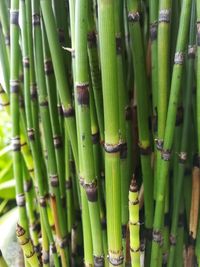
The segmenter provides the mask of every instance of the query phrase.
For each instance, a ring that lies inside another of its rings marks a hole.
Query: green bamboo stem
[[[182,4],[181,15],[177,43],[174,63],[172,79],[170,96],[169,105],[166,124],[164,141],[161,160],[159,175],[158,194],[157,193],[156,206],[154,220],[153,243],[151,257],[151,266],[157,266],[158,256],[162,239],[162,232],[161,232],[164,209],[165,190],[169,169],[169,165],[172,145],[175,126],[177,108],[179,96],[181,81],[183,66],[184,53],[186,45],[188,29],[189,29],[189,19],[191,8],[191,0],[184,0]]]
[[[137,109],[139,137],[139,143],[141,158],[142,171],[144,187],[145,195],[144,193],[145,216],[145,225],[147,232],[151,232],[153,221],[153,213],[154,209],[153,204],[153,174],[151,166],[151,152],[150,135],[148,125],[148,93],[147,76],[146,71],[144,49],[141,29],[140,27],[139,18],[140,18],[138,10],[139,10],[139,1],[131,0],[128,3],[128,14],[130,35],[132,43],[132,52],[134,68],[135,83],[136,89]],[[146,247],[147,255],[149,255],[150,245],[150,241],[147,237],[147,245]],[[150,259],[146,258],[147,262],[148,264]],[[140,75],[144,72],[144,76]]]
[[[118,103],[117,80],[117,64],[116,49],[114,19],[114,1],[99,0],[98,3],[99,38],[100,42],[100,54],[102,74],[103,99],[104,107],[105,142],[105,168],[106,190],[106,200],[107,222],[108,248],[109,266],[122,266],[124,257],[123,256],[122,248],[121,225],[121,200],[120,183],[119,152],[120,148],[119,141],[119,124]]]
[[[6,92],[9,92],[9,82],[10,72],[8,59],[6,51],[5,39],[4,38],[1,25],[0,26],[0,42],[1,46],[0,55],[0,60],[2,68],[1,67],[2,71],[2,74],[5,86]]]
[[[0,266],[3,267],[8,267],[8,266],[5,260],[1,251],[0,249]]]
[[[5,0],[1,0],[0,3],[0,19],[2,23],[3,33],[5,39],[6,49],[7,53],[8,61],[10,61],[10,33],[9,16],[9,10],[6,4],[6,2]]]
[[[138,190],[136,180],[133,178],[131,182],[130,188],[129,191],[129,218],[130,238],[130,246],[131,262],[131,266],[134,267],[140,267],[140,238],[139,234],[140,228],[139,213],[139,209]]]
[[[50,265],[50,261],[49,246],[49,242],[48,238],[44,225],[43,221],[41,221],[41,225],[42,241],[42,261],[43,267],[49,267]]]
[[[87,45],[87,22],[85,18],[87,18],[88,6],[88,1],[82,1],[76,0],[75,23],[75,54],[76,52],[75,61],[75,95],[77,103],[76,105],[77,113],[77,120],[79,131],[79,136],[78,134],[80,148],[79,152],[82,156],[82,163],[83,171],[81,179],[83,179],[83,183],[82,185],[85,189],[88,200],[88,205],[91,225],[92,241],[93,245],[94,265],[99,264],[102,266],[104,265],[103,250],[102,236],[101,231],[100,214],[99,210],[97,188],[97,182],[95,177],[94,160],[92,143],[91,136],[91,122],[90,118],[89,95],[89,79],[88,68]]]
[[[194,49],[195,41],[194,29],[195,17],[195,11],[193,6],[191,18],[190,27],[190,34],[188,50],[187,73],[186,90],[185,95],[184,120],[183,122],[182,137],[179,156],[179,161],[177,173],[176,188],[176,192],[174,198],[173,210],[172,219],[173,217],[170,236],[171,243],[168,266],[174,266],[175,250],[175,245],[174,243],[176,239],[177,233],[177,228],[178,218],[180,206],[180,201],[181,197],[183,180],[185,168],[185,161],[187,158],[188,145],[189,127],[191,120],[191,114],[192,94],[191,90],[193,81],[194,61],[195,57],[195,47]],[[182,159],[185,155],[185,159]]]
[[[67,78],[65,74],[64,62],[63,61],[62,54],[57,35],[56,26],[54,19],[50,0],[40,0],[42,12],[48,40],[54,68],[57,84],[57,88],[58,88],[62,104],[69,137],[71,144],[75,161],[78,167],[78,155],[76,135],[76,129],[75,125],[74,112],[69,89]]]

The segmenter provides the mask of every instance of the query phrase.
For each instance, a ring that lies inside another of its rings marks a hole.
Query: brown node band
[[[20,137],[18,136],[11,138],[11,141],[12,149],[15,153],[16,152],[21,150]]]
[[[28,136],[28,137],[30,141],[34,141],[35,139],[35,130],[33,128],[29,128],[28,130],[27,128]]]
[[[162,231],[157,230],[153,230],[153,232],[152,237],[153,241],[157,243],[161,246],[163,245],[163,238],[161,232]]]
[[[76,84],[77,101],[77,103],[80,105],[87,105],[88,107],[89,103],[89,83],[78,83],[80,84]]]
[[[39,199],[39,203],[41,207],[46,207],[47,206],[46,203],[46,198],[44,196],[40,196]]]
[[[181,152],[178,154],[179,158],[179,163],[180,163],[184,164],[187,160],[187,152]]]
[[[33,26],[40,26],[40,14],[34,13],[36,14],[33,14],[32,18],[32,22]]]
[[[125,142],[121,143],[120,144],[120,159],[126,159],[127,157],[127,152],[128,150],[127,143]]]
[[[84,182],[84,187],[87,195],[88,201],[92,202],[96,202],[98,198],[97,184],[97,180],[96,179],[90,182]]]
[[[164,142],[162,139],[155,139],[155,142],[157,150],[162,151]]]
[[[10,23],[15,25],[19,25],[19,10],[10,10]]]
[[[132,178],[129,190],[132,192],[137,192],[138,190],[138,188],[136,180],[134,176],[132,177],[134,178]]]
[[[20,237],[24,235],[25,233],[25,229],[17,223],[16,229],[16,233],[17,237]]]
[[[30,61],[29,57],[24,57],[23,60],[23,64],[24,68],[29,68],[30,66]]]
[[[20,193],[22,194],[17,194],[16,197],[16,202],[18,207],[24,207],[25,205],[25,197],[24,193]]]
[[[51,175],[50,176],[50,183],[52,187],[58,187],[59,186],[59,182],[58,175],[57,174],[53,174]]]
[[[42,260],[43,264],[48,264],[50,262],[49,253],[48,251],[43,251],[42,254]]]
[[[53,141],[55,149],[56,148],[61,148],[63,143],[62,142],[62,137],[58,135],[57,135],[53,137]]]
[[[120,256],[116,258],[117,257],[111,257],[113,256],[109,255],[107,257],[111,265],[112,264],[114,266],[118,266],[123,264],[124,257],[125,256],[121,255]]]
[[[42,101],[38,104],[42,107],[48,107],[48,100],[47,99]]]
[[[126,106],[125,109],[125,119],[128,121],[132,119],[132,111],[130,106]]]
[[[13,93],[17,93],[15,94],[19,93],[19,80],[11,80],[10,83],[10,92]]]
[[[163,149],[161,154],[161,158],[165,161],[169,161],[171,158],[171,151],[168,149]]]
[[[104,143],[104,146],[105,152],[110,153],[116,153],[120,152],[120,146],[122,145],[118,144],[112,144]]]
[[[140,18],[140,16],[139,12],[129,12],[128,15],[128,21],[134,23],[135,22],[139,22]]]
[[[98,132],[94,134],[92,134],[92,143],[94,144],[98,144],[100,140],[99,132]]]
[[[31,100],[36,100],[37,98],[37,86],[34,82],[34,84],[32,84],[30,88]]]
[[[95,256],[94,254],[94,267],[104,267],[104,256],[103,255],[99,256]]]
[[[171,15],[171,10],[169,9],[162,9],[164,10],[160,10],[159,13],[159,23],[163,23],[161,22],[166,23],[170,23]]]
[[[181,65],[183,65],[184,61],[184,54],[181,50],[180,52],[176,52],[175,55],[174,60],[174,64]]]
[[[24,182],[24,191],[27,193],[32,189],[33,183],[31,179],[29,180]]]
[[[170,239],[170,244],[171,246],[175,246],[176,244],[176,236],[175,236],[171,234],[170,233],[169,241]]]
[[[35,255],[35,250],[32,250],[32,252],[31,250],[29,254],[25,254],[26,258],[30,258],[33,257],[34,253]]]
[[[44,69],[45,73],[47,76],[53,74],[54,72],[53,66],[51,58],[50,59],[46,59],[44,62]]]
[[[73,117],[75,114],[74,108],[73,107],[65,108],[63,106],[63,114],[65,118]]]
[[[87,37],[88,43],[88,47],[91,48],[96,47],[97,46],[97,42],[96,33],[95,31],[90,31],[92,32],[88,32]]]
[[[66,247],[67,247],[68,243],[68,239],[69,238],[65,237],[62,239],[58,239],[57,242],[60,248],[62,249]]]
[[[117,34],[116,39],[116,49],[117,55],[120,55],[122,52],[122,38],[120,34]]]
[[[137,249],[133,248],[130,247],[130,251],[134,253],[136,253],[140,251],[140,247],[136,248]]]
[[[66,190],[68,190],[72,189],[72,181],[70,176],[68,181],[67,179],[65,182],[65,186]]]
[[[41,251],[41,247],[39,243],[38,245],[34,246],[34,250],[38,255]]]
[[[150,155],[151,153],[151,146],[144,147],[139,141],[138,145],[140,150],[140,154],[145,156],[146,155]]]
[[[151,23],[150,28],[150,37],[151,41],[153,41],[157,39],[157,34],[158,26],[158,22],[156,21],[153,23]]]
[[[56,248],[55,243],[51,243],[50,246],[50,250],[52,254],[53,254],[57,253],[57,249]]]
[[[188,48],[188,58],[195,59],[196,53],[196,46],[194,45],[189,45]]]
[[[197,46],[200,46],[200,21],[197,21]]]
[[[32,226],[30,226],[32,231],[34,232],[38,232],[38,228],[39,228],[38,224],[40,224],[36,221],[35,221],[30,225]]]

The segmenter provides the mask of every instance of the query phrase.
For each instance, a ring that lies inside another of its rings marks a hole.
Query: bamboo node
[[[94,267],[104,267],[104,255],[96,256],[94,254],[93,258],[94,256]]]
[[[129,190],[132,192],[137,192],[138,190],[138,188],[136,180],[134,176],[132,177],[134,178],[132,178]]]
[[[118,266],[122,264],[123,264],[124,256],[122,255],[118,255],[120,256],[116,255],[120,252],[116,252],[118,253],[112,251],[111,253],[109,250],[109,255],[107,257],[111,265],[112,264],[114,266]],[[122,253],[121,251],[120,254]],[[119,257],[116,257],[117,256]]]
[[[44,69],[45,73],[47,76],[53,74],[54,72],[53,66],[51,58],[47,59],[45,59],[44,62]]]
[[[162,262],[163,266],[166,266],[168,259],[168,254],[166,251],[164,254],[163,252],[162,258]]]
[[[156,21],[150,24],[150,38],[152,42],[157,39],[157,36],[158,22]]]
[[[49,251],[44,251],[43,249],[42,256],[42,260],[43,264],[48,264],[50,260],[49,255]]]
[[[85,182],[84,185],[85,190],[87,195],[88,201],[92,202],[96,202],[98,198],[97,189],[97,181],[95,178],[93,181],[89,182]]]
[[[179,158],[179,162],[184,164],[187,160],[187,152],[181,152],[178,154]]]
[[[25,197],[24,193],[20,193],[22,194],[17,194],[16,197],[16,202],[18,207],[24,207],[25,205]]]
[[[174,60],[174,64],[183,65],[184,61],[184,53],[180,51],[181,52],[176,52],[175,55]]]
[[[29,128],[28,130],[27,128],[28,136],[28,137],[30,141],[34,141],[35,139],[35,130],[33,128]]]
[[[170,23],[171,17],[171,9],[163,9],[159,11],[159,23],[163,23],[161,22],[166,23]]]
[[[27,259],[33,257],[35,253],[35,252],[34,248],[33,250],[28,253],[30,254],[25,254],[25,255]]]
[[[62,137],[58,135],[55,135],[53,138],[54,147],[57,148],[61,148],[62,146]]]
[[[36,13],[32,15],[32,22],[33,26],[40,26],[40,14]]]
[[[11,80],[10,83],[10,92],[13,93],[17,93],[15,94],[19,93],[19,80]]]
[[[66,190],[68,190],[72,189],[72,180],[70,176],[69,179],[65,181],[65,186]]]
[[[53,254],[57,253],[57,249],[56,248],[55,243],[51,243],[50,246],[50,250],[52,254]]]
[[[31,179],[24,182],[24,190],[26,193],[30,191],[32,187],[33,184]]]
[[[15,152],[20,151],[21,148],[20,137],[18,136],[11,138],[11,142],[12,150]]]
[[[130,251],[134,253],[140,252],[140,247],[136,248],[134,248],[130,247]]]
[[[16,229],[16,233],[17,237],[23,237],[21,236],[25,235],[25,231],[23,227],[18,224],[20,223],[17,223]]]
[[[112,144],[104,143],[104,146],[105,152],[110,153],[116,153],[120,152],[120,147],[121,147],[120,143],[118,144]]]
[[[4,107],[11,105],[10,104],[10,102],[6,102],[4,103],[0,103],[1,106]]]
[[[101,226],[102,230],[106,230],[107,222],[106,223],[106,218],[102,218],[101,221]]]
[[[170,244],[171,246],[175,246],[176,244],[176,236],[175,236],[172,234],[170,234],[169,241],[170,239]]]
[[[130,22],[134,22],[132,23],[136,22],[139,22],[140,18],[140,16],[139,12],[135,11],[137,12],[133,11],[135,12],[129,12],[128,15],[128,21]]]
[[[63,114],[65,118],[73,117],[75,113],[73,107],[65,108],[63,106]]]
[[[57,239],[57,242],[60,248],[63,249],[66,247],[67,247],[68,243],[68,239],[67,236],[61,239]]]
[[[50,183],[52,187],[58,187],[59,186],[59,182],[58,175],[56,174],[51,174],[50,177]]]
[[[88,42],[88,46],[89,48],[93,48],[96,47],[97,43],[96,32],[94,31],[90,31],[89,33],[88,31],[87,38]]]
[[[84,105],[88,106],[89,104],[89,83],[85,82],[87,83],[77,83],[76,86],[77,99],[77,103],[80,105]]]
[[[38,104],[42,107],[48,107],[48,100],[46,99],[44,100],[43,100]]]
[[[30,66],[30,60],[28,56],[27,57],[23,57],[23,64],[24,68],[29,68]]]
[[[19,25],[19,10],[10,10],[10,23],[17,26]]]
[[[161,158],[165,161],[169,161],[171,157],[171,151],[168,149],[163,149],[162,151]]]
[[[128,120],[126,121],[131,120],[132,116],[132,111],[130,106],[129,105],[125,107],[125,119]]]
[[[46,200],[45,196],[40,196],[39,201],[40,206],[42,207],[46,207]]]
[[[99,137],[99,132],[92,134],[92,143],[94,144],[98,144],[99,143],[100,135]]]
[[[63,116],[63,110],[62,105],[59,104],[57,105],[58,113],[60,116]]]
[[[161,246],[163,245],[163,239],[161,231],[157,230],[153,230],[153,241],[157,243]]]
[[[37,99],[37,86],[34,82],[34,84],[31,84],[30,90],[31,94],[31,100],[33,100]]]
[[[195,59],[196,53],[196,46],[194,45],[189,45],[188,48],[188,57],[194,59]]]
[[[151,153],[151,146],[149,145],[150,146],[145,146],[140,142],[139,141],[138,145],[140,149],[140,154],[145,156],[146,155],[150,155]]]

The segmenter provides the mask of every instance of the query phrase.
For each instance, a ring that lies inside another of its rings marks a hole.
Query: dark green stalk
[[[8,60],[10,60],[10,35],[9,14],[9,10],[6,4],[6,2],[5,0],[1,0],[0,3],[0,19],[2,23],[3,33],[5,40],[6,47]]]
[[[119,131],[118,95],[117,84],[117,61],[116,52],[115,29],[114,25],[115,21],[114,16],[114,1],[112,0],[107,1],[103,0],[99,0],[98,3],[99,41],[100,39],[100,53],[102,76],[103,99],[104,107],[105,142],[105,168],[106,190],[106,201],[107,223],[108,247],[108,256],[110,266],[123,266],[123,259],[121,229],[121,199],[120,176],[120,169],[119,160],[120,156]]]
[[[176,192],[174,197],[173,206],[172,223],[170,235],[171,244],[169,257],[168,266],[174,266],[175,251],[175,247],[177,232],[177,226],[180,207],[180,202],[182,191],[182,187],[185,169],[185,162],[187,159],[188,146],[189,146],[188,140],[189,134],[190,124],[192,117],[191,118],[192,98],[192,92],[191,88],[193,87],[194,64],[195,54],[195,37],[194,33],[195,21],[195,11],[194,6],[191,15],[190,30],[190,34],[188,50],[187,73],[186,89],[185,96],[184,117],[182,133],[182,137],[179,156],[179,160],[177,174],[176,185]],[[177,164],[176,167],[177,169]]]
[[[162,241],[162,229],[164,210],[164,204],[167,179],[168,176],[170,159],[174,133],[176,118],[177,108],[179,97],[181,81],[183,68],[184,58],[184,52],[186,47],[187,41],[187,37],[189,26],[189,20],[191,8],[191,0],[184,0],[182,4],[180,23],[175,56],[174,63],[169,104],[166,124],[164,141],[159,172],[159,176],[158,192],[156,200],[156,205],[154,221],[153,239],[153,243],[151,257],[151,266],[156,267],[158,259],[159,252]]]
[[[145,57],[143,41],[142,34],[139,21],[140,17],[139,12],[139,0],[128,0],[128,15],[130,35],[132,43],[132,52],[134,68],[134,72],[136,91],[137,109],[137,113],[139,136],[139,140],[140,154],[142,170],[144,189],[145,222],[145,226],[148,233],[151,232],[153,221],[153,214],[154,210],[153,203],[153,174],[151,166],[151,147],[150,134],[148,126],[148,89]],[[150,240],[147,240],[146,252],[149,256],[150,245]],[[148,264],[150,260],[148,255],[145,260]],[[140,74],[143,73],[143,75]]]

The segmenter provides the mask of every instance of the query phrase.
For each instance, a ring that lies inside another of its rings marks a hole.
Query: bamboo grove
[[[199,217],[200,189],[200,2],[195,0],[5,0],[0,0],[0,95],[1,107],[10,115],[12,126],[11,146],[18,218],[16,229],[16,235],[24,257],[24,266],[29,267],[49,266],[62,267],[78,266],[95,267],[112,266],[191,267],[200,262],[200,222]],[[8,266],[0,249],[0,266],[4,267]]]

